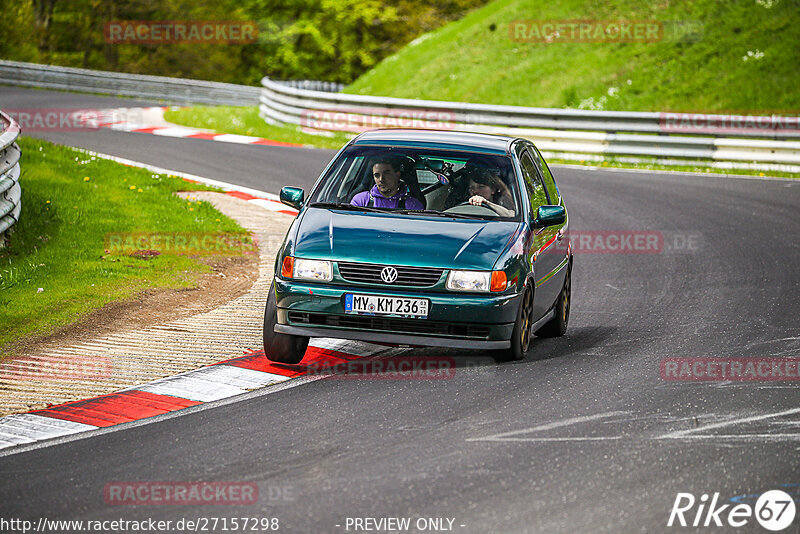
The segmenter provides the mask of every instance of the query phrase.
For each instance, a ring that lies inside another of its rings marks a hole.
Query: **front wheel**
[[[267,358],[274,362],[289,364],[298,364],[303,358],[309,341],[308,337],[291,335],[274,332],[274,328],[277,323],[277,308],[275,294],[274,281],[270,288],[265,311],[264,321],[263,336],[264,352]]]
[[[512,334],[511,342],[511,346],[507,349],[498,352],[495,356],[495,360],[499,362],[506,361],[514,361],[523,359],[530,347],[531,335],[530,331],[533,309],[533,293],[530,288],[526,286],[521,299],[518,313]]]
[[[571,300],[571,266],[567,271],[562,292],[560,293],[555,306],[555,312],[554,317],[534,333],[540,337],[559,337],[564,335],[567,329],[569,317]]]

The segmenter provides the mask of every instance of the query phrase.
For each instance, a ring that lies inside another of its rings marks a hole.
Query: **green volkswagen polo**
[[[572,251],[566,231],[568,222],[566,208],[552,174],[537,148],[526,139],[462,132],[393,129],[367,132],[355,137],[330,161],[308,196],[301,188],[285,187],[280,192],[281,201],[299,210],[276,257],[275,277],[267,299],[263,335],[265,355],[272,361],[290,364],[301,362],[311,337],[337,338],[415,346],[432,346],[487,350],[498,360],[522,359],[530,349],[532,336],[559,336],[565,333],[569,321]]]

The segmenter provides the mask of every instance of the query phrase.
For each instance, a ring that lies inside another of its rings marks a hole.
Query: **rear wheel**
[[[540,337],[559,337],[564,335],[567,329],[569,317],[571,300],[571,265],[567,272],[563,287],[555,306],[555,313],[554,317],[534,333]]]
[[[526,286],[521,299],[517,317],[514,328],[512,333],[511,344],[509,348],[499,352],[494,355],[496,361],[514,361],[523,359],[530,347],[531,335],[530,331],[533,309],[533,293],[530,288]]]
[[[309,341],[308,337],[291,335],[274,332],[274,328],[277,323],[277,308],[275,296],[274,281],[270,288],[265,311],[263,335],[264,352],[267,358],[275,362],[289,364],[297,364],[302,360],[306,350]]]

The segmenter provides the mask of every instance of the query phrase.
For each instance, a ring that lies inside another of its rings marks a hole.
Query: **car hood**
[[[520,223],[516,222],[463,219],[449,219],[429,216],[382,213],[363,213],[316,208],[309,208],[303,214],[297,229],[294,252],[296,257],[326,259],[340,261],[466,269],[491,269]]]

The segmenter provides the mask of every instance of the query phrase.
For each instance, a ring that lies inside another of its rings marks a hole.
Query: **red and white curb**
[[[124,108],[100,110],[97,125],[101,127],[124,132],[141,133],[170,137],[206,140],[239,144],[270,146],[279,146],[302,147],[303,145],[294,143],[284,142],[258,137],[234,134],[222,134],[203,129],[175,125],[164,120],[163,113],[170,108],[162,107],[152,107],[148,108]]]
[[[387,347],[365,343],[330,339],[312,339],[302,364],[293,366],[274,363],[268,360],[262,350],[203,368],[160,379],[110,394],[0,418],[0,449],[10,448],[146,419],[210,402],[226,399],[309,375],[323,377],[319,372],[341,363],[392,351]]]

